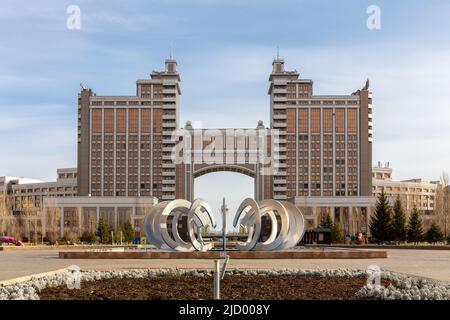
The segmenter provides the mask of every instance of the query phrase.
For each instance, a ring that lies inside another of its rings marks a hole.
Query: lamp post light
[[[226,214],[228,211],[228,207],[225,201],[225,197],[224,196],[221,209],[222,217],[222,238],[223,246],[222,251],[226,252]]]

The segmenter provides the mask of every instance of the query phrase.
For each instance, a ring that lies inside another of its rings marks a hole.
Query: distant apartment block
[[[378,196],[384,190],[392,206],[399,195],[404,209],[409,214],[415,205],[421,213],[425,224],[427,226],[432,223],[435,208],[436,192],[439,185],[439,181],[432,181],[420,178],[397,181],[392,179],[392,175],[393,169],[389,167],[389,162],[383,165],[380,161],[372,170],[372,191],[374,196]]]
[[[53,182],[20,183],[12,185],[12,191],[14,200],[13,203],[13,209],[15,213],[19,213],[28,210],[42,209],[43,205],[43,197],[73,197],[77,195],[77,168],[65,168],[63,169],[57,169],[57,180]]]
[[[10,196],[10,205],[15,215],[16,214],[40,210],[43,208],[43,197],[73,197],[77,195],[77,168],[64,168],[62,169],[57,169],[57,180],[53,182],[45,182],[41,180],[17,177],[0,177],[0,195],[2,198],[4,203],[8,202],[7,197]]]
[[[38,183],[42,183],[43,181],[35,179],[31,179],[20,177],[6,176],[2,176],[4,177],[0,177],[0,207],[6,207],[12,210],[13,206],[14,200],[12,196],[13,192],[13,185],[21,184]]]

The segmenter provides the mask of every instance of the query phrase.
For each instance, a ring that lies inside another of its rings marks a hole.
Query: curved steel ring
[[[193,250],[205,251],[212,248],[212,244],[205,244],[201,237],[201,228],[210,226],[215,228],[216,224],[212,212],[211,208],[208,203],[202,199],[197,199],[192,203],[183,199],[178,199],[171,201],[164,201],[154,206],[146,216],[144,222],[144,229],[148,238],[150,243],[154,245],[159,249],[183,251],[195,251]],[[188,222],[187,226],[189,238],[189,242],[184,241],[179,234],[178,229],[178,222],[182,216],[187,216]],[[171,228],[171,233],[169,233],[168,226],[168,219],[170,215],[172,217]]]
[[[243,201],[238,210],[233,223],[235,228],[239,224],[248,228],[248,239],[243,243],[238,243],[237,248],[241,250],[260,250],[264,251],[289,249],[295,247],[301,239],[304,233],[305,229],[304,217],[300,210],[291,203],[286,201],[279,201],[271,199],[265,200],[258,203],[249,197]],[[261,231],[261,219],[264,215],[268,215],[271,226],[271,231],[269,237],[263,242],[259,242]],[[280,227],[278,233],[278,224],[277,215],[280,219]]]
[[[236,249],[241,250],[260,250],[265,251],[290,249],[298,244],[305,232],[305,221],[302,213],[296,206],[289,202],[269,199],[258,202],[251,198],[246,198],[239,207],[233,221],[233,226],[243,225],[248,228],[248,235],[246,241],[236,243]],[[160,249],[166,249],[182,251],[206,251],[212,249],[214,243],[205,243],[201,236],[201,229],[208,227],[216,228],[216,223],[210,206],[204,199],[196,199],[193,203],[182,199],[170,201],[164,201],[154,206],[146,216],[144,222],[144,228],[150,242]],[[187,228],[189,241],[183,241],[178,232],[178,222],[182,216],[187,216]],[[266,241],[260,241],[263,216],[267,216],[271,227],[271,231]],[[168,230],[168,216],[172,217],[171,233]]]

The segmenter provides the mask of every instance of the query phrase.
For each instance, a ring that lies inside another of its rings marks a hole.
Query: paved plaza
[[[421,250],[387,249],[388,259],[293,259],[267,260],[263,259],[249,260],[230,260],[229,268],[264,269],[271,268],[300,268],[304,269],[325,268],[329,269],[338,268],[366,268],[370,265],[376,265],[389,270],[424,277],[442,280],[450,282],[450,250]],[[161,259],[122,259],[118,260],[110,259],[94,259],[90,260],[76,259],[58,259],[58,250],[30,250],[22,251],[12,250],[10,251],[0,251],[0,281],[50,271],[67,267],[71,265],[77,265],[83,270],[94,269],[100,270],[115,269],[146,268],[213,268],[213,260],[200,259],[196,260],[192,259],[165,260]]]

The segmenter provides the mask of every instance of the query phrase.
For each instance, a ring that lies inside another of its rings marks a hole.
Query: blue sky
[[[142,1],[0,1],[0,174],[54,180],[56,167],[71,167],[76,165],[76,101],[81,81],[99,94],[134,94],[136,78],[146,78],[153,69],[161,69],[172,45],[182,78],[181,121],[202,121],[204,127],[255,127],[258,119],[268,122],[269,100],[267,93],[269,75],[277,45],[288,69],[298,69],[302,77],[314,79],[317,94],[350,93],[362,86],[369,76],[374,97],[374,132],[373,161],[389,161],[394,168],[394,177],[400,179],[419,177],[438,179],[443,170],[450,170],[450,19],[450,2],[436,0],[400,1],[353,0],[339,1],[192,0]],[[205,186],[214,184],[216,192],[236,199],[252,190],[252,182],[246,177],[236,177],[232,174],[222,174],[218,180],[213,175],[200,178],[196,190],[207,198],[212,196]],[[81,7],[81,30],[66,29],[66,8],[73,3]],[[381,30],[370,30],[366,28],[367,8],[371,3],[381,7]],[[241,185],[232,196],[226,192],[234,185]]]

